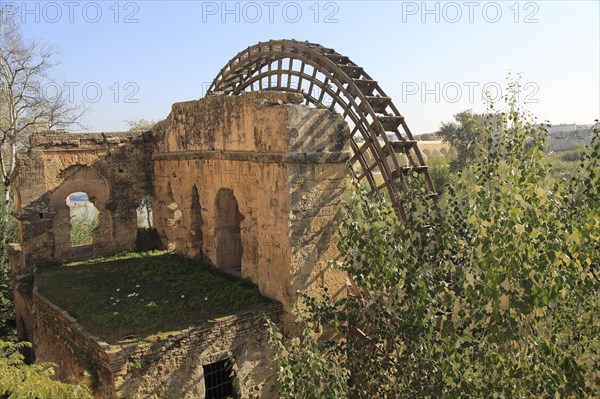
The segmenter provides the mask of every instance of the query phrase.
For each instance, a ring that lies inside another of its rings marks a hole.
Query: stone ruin
[[[63,379],[92,369],[95,377],[94,391],[97,398],[131,397],[140,398],[195,398],[207,396],[204,372],[231,354],[238,364],[239,393],[244,398],[251,387],[258,387],[261,398],[275,397],[274,375],[263,323],[265,316],[277,321],[285,332],[294,332],[293,313],[302,292],[318,296],[325,289],[336,296],[357,289],[341,272],[331,269],[331,261],[337,258],[336,237],[337,216],[347,190],[349,171],[353,171],[355,181],[365,185],[371,193],[384,193],[402,221],[406,219],[403,202],[409,190],[406,175],[420,174],[431,196],[436,196],[424,157],[398,108],[374,79],[350,58],[320,44],[290,40],[273,40],[252,45],[234,56],[219,72],[202,100],[174,104],[170,115],[148,132],[79,134],[44,132],[32,136],[28,152],[18,154],[18,166],[12,178],[20,243],[12,249],[11,260],[18,330],[22,339],[32,341],[36,359],[58,362]],[[262,294],[279,302],[260,311],[213,320],[210,325],[176,332],[149,345],[132,344],[110,345],[86,332],[72,317],[42,296],[36,288],[35,267],[48,259],[70,260],[89,259],[133,249],[136,243],[138,202],[144,198],[152,198],[153,221],[164,247],[190,258],[205,257],[220,271],[255,282]],[[70,194],[85,192],[99,213],[97,226],[88,245],[73,246],[70,241]]]
[[[173,104],[169,117],[144,133],[107,133],[77,134],[49,131],[32,135],[28,152],[18,154],[18,166],[14,176],[15,215],[17,219],[20,243],[11,253],[18,330],[21,338],[32,342],[36,360],[57,362],[62,378],[70,379],[93,367],[96,398],[131,397],[191,398],[203,397],[203,366],[233,354],[239,364],[240,394],[255,385],[261,387],[261,397],[277,397],[272,388],[274,376],[265,335],[264,316],[278,321],[288,331],[293,329],[292,311],[301,292],[319,294],[324,288],[341,294],[345,289],[345,276],[331,269],[329,261],[336,258],[336,216],[348,186],[349,130],[342,117],[324,109],[315,109],[301,104],[303,97],[297,93],[255,92],[237,96],[211,95],[200,100]],[[110,345],[84,331],[77,321],[37,292],[34,274],[36,265],[51,258],[66,261],[88,259],[135,249],[137,229],[137,208],[141,197],[152,197],[153,220],[164,247],[190,258],[205,257],[218,269],[253,281],[264,296],[277,300],[281,304],[253,314],[216,320],[212,327],[175,333],[150,347]],[[91,245],[72,246],[70,240],[70,209],[66,200],[73,192],[85,192],[100,214]],[[150,365],[141,372],[133,367],[141,361]]]

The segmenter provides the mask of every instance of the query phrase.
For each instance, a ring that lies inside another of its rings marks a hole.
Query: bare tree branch
[[[5,206],[7,202],[10,183],[10,177],[14,170],[17,148],[27,145],[27,137],[37,131],[47,129],[67,129],[71,127],[82,127],[80,121],[86,111],[84,107],[70,101],[64,86],[56,83],[50,77],[50,72],[54,65],[52,60],[56,53],[55,47],[36,40],[26,41],[22,36],[19,26],[12,17],[3,15],[0,8],[0,44],[0,167],[4,184]],[[52,97],[46,93],[48,85],[58,88]]]

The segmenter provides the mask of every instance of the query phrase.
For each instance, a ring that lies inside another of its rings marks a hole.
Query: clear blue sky
[[[441,122],[450,120],[454,114],[468,108],[482,112],[485,108],[482,95],[484,85],[491,90],[505,87],[508,73],[521,73],[529,108],[541,119],[555,123],[592,123],[600,114],[600,1],[458,1],[454,2],[392,1],[208,1],[14,1],[0,0],[1,7],[17,7],[25,37],[35,37],[59,46],[55,76],[60,81],[72,82],[74,100],[85,102],[89,109],[85,122],[90,131],[109,131],[125,129],[124,119],[163,119],[168,115],[172,102],[201,98],[209,83],[227,61],[239,51],[259,41],[287,38],[317,42],[347,55],[369,73],[395,101],[414,133],[434,132]]]

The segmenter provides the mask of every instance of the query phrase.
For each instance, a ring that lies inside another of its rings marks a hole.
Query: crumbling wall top
[[[97,147],[116,146],[131,143],[138,143],[149,142],[151,138],[150,132],[112,132],[82,133],[71,133],[61,130],[56,131],[44,131],[31,135],[30,140],[30,148],[38,148],[57,151],[63,149],[74,149],[72,148],[86,149],[90,147]]]

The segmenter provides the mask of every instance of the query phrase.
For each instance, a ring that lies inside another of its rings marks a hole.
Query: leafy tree
[[[130,119],[123,121],[128,125],[130,133],[131,132],[135,132],[137,131],[142,132],[146,131],[151,130],[153,126],[157,123],[155,120],[137,119]]]
[[[86,110],[70,101],[65,90],[51,80],[49,75],[53,66],[54,48],[44,43],[34,40],[25,40],[14,17],[4,14],[4,9],[0,6],[0,44],[0,170],[2,181],[2,192],[4,200],[0,210],[0,336],[8,338],[13,312],[11,303],[12,293],[9,284],[9,269],[7,251],[7,245],[15,240],[15,225],[12,215],[11,182],[10,178],[15,168],[17,151],[25,147],[30,134],[42,129],[62,129],[79,125],[79,121]],[[55,92],[43,89],[49,83]]]
[[[0,340],[0,396],[7,399],[55,398],[60,399],[93,399],[89,389],[82,383],[75,385],[62,383],[53,379],[54,373],[54,365],[50,363],[37,363],[29,365],[25,364],[22,356],[19,351],[30,344],[26,343],[12,344]]]
[[[148,228],[153,228],[152,204],[152,199],[148,196],[144,196],[140,201],[138,205],[137,212],[140,213],[145,214],[143,218],[147,222]]]
[[[596,128],[593,140],[576,178],[569,181],[552,178],[542,157],[546,131],[521,109],[515,100],[519,86],[510,85],[506,111],[499,112],[492,108],[484,123],[487,138],[480,150],[484,157],[477,157],[453,175],[441,203],[427,203],[427,191],[416,176],[412,180],[412,193],[406,204],[407,222],[401,224],[386,199],[368,197],[360,190],[353,194],[343,214],[339,267],[357,284],[348,297],[305,298],[308,312],[299,316],[302,337],[289,340],[274,336],[280,373],[280,390],[283,397],[314,398],[327,391],[327,397],[496,398],[575,398],[600,396],[600,318],[596,317],[600,304],[600,131]]]
[[[482,115],[475,114],[470,110],[466,110],[455,115],[454,117],[456,122],[444,122],[438,131],[434,133],[453,148],[456,152],[456,158],[451,161],[450,165],[453,170],[458,170],[463,168],[470,162],[476,159],[486,138],[486,130],[484,125],[485,117]]]
[[[436,134],[438,133],[424,133],[416,136],[416,139],[420,141],[433,141],[440,140],[440,137]]]
[[[12,288],[10,282],[9,257],[8,249],[7,245],[3,243],[0,247],[0,339],[12,341],[16,339],[15,322],[15,314],[12,296]],[[0,206],[0,232],[5,238],[6,243],[17,242],[17,232],[15,220],[11,215],[3,215],[4,212]]]
[[[73,246],[90,244],[93,242],[93,233],[98,225],[98,213],[94,212],[93,214],[90,213],[89,208],[85,207],[82,211],[73,214],[70,221],[71,225],[71,243]]]
[[[428,159],[429,172],[435,188],[439,196],[443,195],[449,182],[450,176],[450,169],[448,161],[444,158],[436,158],[432,157]]]
[[[280,393],[280,398],[285,399],[310,398],[336,399],[345,397],[348,391],[346,382],[349,375],[347,369],[343,368],[339,362],[336,355],[329,346],[323,346],[312,338],[312,333],[308,326],[304,326],[302,339],[296,339],[284,344],[283,337],[271,320],[267,320],[269,326],[270,336],[269,343],[275,348],[275,357],[278,364],[278,380],[285,388]]]

